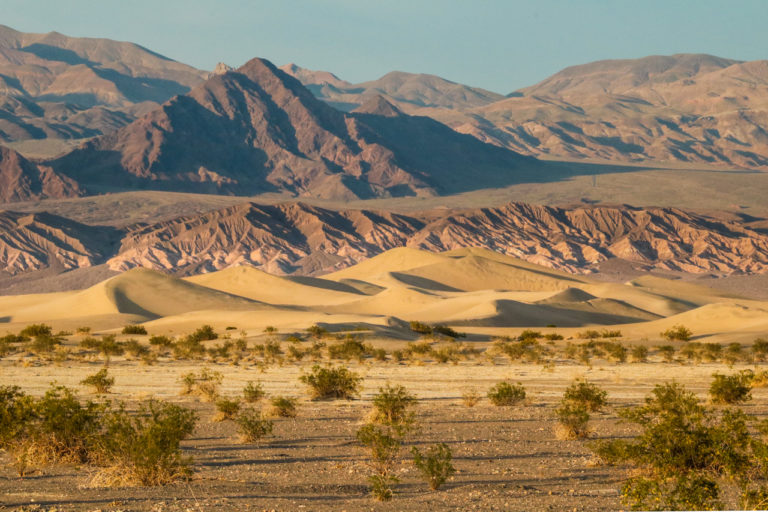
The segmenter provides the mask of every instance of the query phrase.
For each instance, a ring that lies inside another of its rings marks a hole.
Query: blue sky
[[[208,70],[220,61],[236,66],[258,55],[279,64],[293,62],[306,68],[329,70],[352,82],[374,79],[391,70],[431,73],[456,81],[504,93],[535,83],[564,67],[606,58],[635,58],[653,54],[708,53],[724,57],[747,60],[768,58],[768,0],[713,1],[709,0],[537,0],[528,2],[493,0],[276,0],[271,2],[256,0],[61,0],[0,0],[0,23],[28,32],[46,32],[54,30],[73,36],[103,37],[132,41],[177,60]]]

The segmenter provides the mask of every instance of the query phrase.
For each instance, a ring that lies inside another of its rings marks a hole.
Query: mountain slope
[[[11,149],[0,146],[0,202],[12,202],[33,199],[75,197],[81,193],[80,189],[76,182],[55,172],[50,166],[33,163]]]
[[[458,130],[527,154],[642,161],[647,160],[712,163],[752,168],[768,168],[768,61],[743,62],[704,55],[653,56],[641,59],[604,61],[568,68],[537,84],[517,91],[505,100],[475,109],[461,119],[443,119]]]
[[[68,37],[55,32],[44,34],[22,33],[0,24],[0,130],[0,142],[50,137],[59,138],[74,138],[94,136],[125,125],[138,115],[178,94],[184,94],[207,77],[206,73],[164,57],[132,43],[101,39]]]
[[[321,102],[296,80],[263,59],[253,59],[237,70],[214,76],[185,96],[179,96],[113,134],[97,138],[51,163],[54,167],[94,192],[114,187],[224,193],[244,195],[283,190],[298,195],[340,199],[449,193],[470,189],[496,186],[516,180],[522,167],[536,168],[535,161],[455,132],[434,120],[381,110],[383,105],[376,97],[373,106],[360,113],[344,114]]]

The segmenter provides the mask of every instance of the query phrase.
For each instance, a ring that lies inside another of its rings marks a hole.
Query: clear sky
[[[529,1],[497,0],[210,0],[0,0],[0,23],[25,32],[57,31],[72,36],[104,37],[135,42],[174,59],[205,69],[212,69],[219,60],[236,66],[258,55],[279,65],[292,62],[306,68],[332,71],[344,79],[355,82],[373,79],[393,70],[436,74],[452,80],[504,93],[538,82],[566,66],[610,58],[635,58],[653,54],[704,53],[744,60],[768,59],[768,0],[533,0]]]

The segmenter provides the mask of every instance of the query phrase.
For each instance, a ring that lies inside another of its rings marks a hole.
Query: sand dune
[[[235,267],[182,280],[146,269],[134,269],[82,291],[36,295],[0,297],[0,323],[10,329],[28,322],[49,322],[57,326],[94,325],[101,329],[116,329],[129,322],[145,322],[153,331],[181,333],[207,322],[219,329],[232,326],[252,332],[260,332],[267,324],[292,333],[316,323],[330,327],[359,326],[381,336],[405,338],[416,336],[408,328],[409,320],[448,324],[481,336],[518,333],[521,328],[555,326],[571,337],[580,327],[619,326],[629,341],[660,344],[662,331],[678,323],[691,327],[698,339],[723,341],[768,335],[768,303],[741,299],[733,295],[679,281],[644,275],[627,283],[598,282],[583,276],[574,276],[485,250],[465,249],[437,254],[410,248],[392,250],[347,269],[320,278],[274,276],[251,267]]]
[[[185,279],[187,282],[246,298],[272,304],[298,305],[309,306],[335,304],[358,299],[362,296],[361,292],[350,286],[330,280],[308,277],[285,277],[272,275],[249,266],[238,266],[215,272],[195,276]]]

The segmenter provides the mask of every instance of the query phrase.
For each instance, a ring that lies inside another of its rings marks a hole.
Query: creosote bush
[[[336,367],[322,367],[315,364],[309,374],[302,375],[299,380],[308,386],[310,394],[313,399],[350,399],[357,396],[362,378],[355,373],[342,366]]]
[[[241,407],[239,400],[221,397],[215,400],[215,404],[217,412],[213,419],[214,422],[220,422],[234,419]]]
[[[596,385],[586,380],[576,379],[566,390],[562,400],[584,405],[588,412],[596,412],[601,410],[607,403],[607,392],[601,389]]]
[[[423,455],[417,447],[412,447],[413,461],[414,465],[419,471],[422,477],[428,484],[431,490],[438,490],[456,471],[452,463],[452,453],[449,447],[445,443],[441,443],[429,447]]]
[[[297,416],[298,412],[298,400],[292,397],[276,396],[270,400],[270,408],[269,415],[277,417],[293,418]]]
[[[404,386],[387,384],[385,387],[379,388],[379,393],[375,395],[372,401],[373,409],[370,419],[373,422],[388,425],[396,425],[402,428],[408,428],[415,422],[415,414],[412,409],[417,402],[416,397],[408,392]]]
[[[99,444],[100,458],[106,466],[94,476],[92,484],[98,486],[155,486],[168,484],[182,478],[187,478],[191,473],[191,459],[183,456],[180,447],[180,442],[192,434],[198,417],[193,411],[171,403],[151,400],[142,404],[137,414],[128,414],[123,405],[106,415],[104,422],[104,431]]]
[[[587,407],[584,404],[563,400],[555,412],[559,423],[557,433],[558,438],[565,439],[581,439],[587,437],[590,431],[588,425],[590,417]]]
[[[193,394],[197,395],[210,402],[214,402],[219,394],[219,389],[223,377],[221,373],[217,371],[213,371],[207,368],[204,368],[198,372],[190,372],[181,376],[180,380],[183,387],[182,394],[186,395]]]
[[[95,374],[89,376],[82,380],[79,384],[92,387],[96,393],[101,394],[109,393],[112,386],[114,385],[115,379],[109,376],[106,368],[103,368]]]
[[[143,325],[135,324],[133,325],[128,325],[124,326],[122,330],[122,334],[131,335],[147,335],[147,330]]]
[[[513,384],[507,381],[502,381],[493,386],[487,393],[488,398],[491,403],[496,406],[510,406],[515,405],[523,401],[526,397],[526,392],[521,383]]]
[[[768,445],[765,441],[768,425],[765,420],[757,422],[739,409],[718,410],[701,404],[695,395],[676,383],[657,385],[641,406],[621,410],[618,415],[641,428],[640,434],[631,440],[619,439],[595,443],[592,448],[605,464],[631,464],[631,475],[621,488],[622,501],[634,509],[707,510],[764,508],[768,494]],[[724,501],[738,495],[739,503]],[[730,487],[734,492],[722,493],[723,487]],[[754,423],[756,434],[747,426]]]
[[[249,381],[246,385],[243,390],[243,397],[245,402],[250,403],[255,403],[259,401],[265,397],[265,392],[263,386],[260,382],[255,382]]]
[[[691,330],[686,327],[682,325],[676,325],[660,334],[669,341],[689,341],[693,334]]]
[[[751,389],[754,373],[748,369],[732,375],[724,375],[715,373],[709,389],[709,394],[712,402],[716,404],[735,404],[745,402],[751,399]]]
[[[260,441],[265,437],[271,434],[273,430],[273,422],[263,416],[262,412],[250,407],[248,407],[241,410],[235,419],[241,438],[244,443],[256,443]]]

